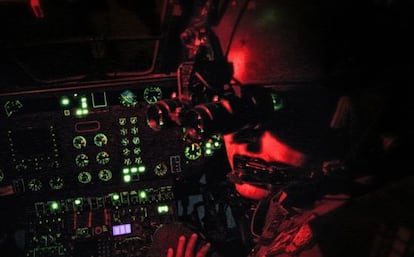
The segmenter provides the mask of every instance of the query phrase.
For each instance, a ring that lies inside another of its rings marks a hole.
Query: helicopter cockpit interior
[[[413,55],[413,3],[401,0],[334,1],[202,0],[154,0],[148,1],[114,0],[0,0],[0,257],[118,257],[165,256],[152,253],[154,234],[163,225],[182,223],[204,234],[204,240],[214,243],[218,256],[247,256],[255,242],[249,224],[258,201],[242,197],[233,185],[246,181],[260,185],[264,180],[280,185],[316,175],[294,169],[290,172],[284,165],[267,160],[264,148],[253,143],[267,135],[264,131],[276,131],[296,148],[315,154],[313,161],[339,167],[337,162],[326,162],[344,156],[357,175],[377,170],[381,181],[388,180],[391,168],[402,169],[410,157],[392,149],[406,141],[413,108],[408,89],[412,83]],[[242,151],[253,153],[248,158],[236,151],[233,142],[250,145]],[[268,146],[267,151],[275,151],[274,146]]]

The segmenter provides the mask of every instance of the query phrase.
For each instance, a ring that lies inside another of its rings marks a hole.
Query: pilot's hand
[[[175,255],[174,254],[174,250],[173,248],[169,248],[167,253],[167,257],[205,257],[207,254],[211,245],[208,243],[204,244],[196,253],[195,251],[195,247],[198,236],[197,234],[193,233],[190,238],[187,244],[186,243],[187,240],[185,236],[180,236],[180,237],[177,244]]]

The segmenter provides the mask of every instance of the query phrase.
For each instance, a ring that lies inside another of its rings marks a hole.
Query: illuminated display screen
[[[131,233],[131,224],[120,224],[122,225],[113,226],[112,228],[113,236],[117,236],[129,234]]]

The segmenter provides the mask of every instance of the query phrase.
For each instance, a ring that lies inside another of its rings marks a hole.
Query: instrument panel
[[[217,136],[205,142],[188,143],[183,138],[183,130],[177,126],[154,132],[147,124],[146,113],[148,105],[172,96],[177,89],[176,76],[159,76],[145,80],[78,86],[38,91],[0,94],[0,144],[0,203],[3,207],[0,214],[3,221],[12,220],[7,226],[12,231],[19,231],[25,235],[15,244],[20,246],[5,256],[16,256],[16,252],[21,252],[21,256],[77,256],[145,256],[149,249],[153,232],[161,225],[177,221],[179,214],[179,202],[176,193],[180,188],[180,177],[188,171],[194,172],[221,147],[221,139]]]

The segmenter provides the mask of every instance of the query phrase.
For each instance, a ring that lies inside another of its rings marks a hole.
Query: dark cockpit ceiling
[[[412,64],[413,50],[410,46],[413,42],[409,34],[413,21],[410,13],[413,9],[413,5],[407,1],[352,1],[246,1],[245,5],[229,6],[227,13],[216,28],[219,38],[224,50],[234,65],[235,77],[245,83],[257,82],[264,83],[271,81],[278,83],[291,82],[331,81],[330,86],[337,83],[352,83],[356,86],[370,86],[397,80],[407,80],[407,71]],[[230,31],[238,21],[236,32]],[[237,16],[242,11],[242,17]]]
[[[139,76],[156,73],[160,66],[160,46],[162,38],[164,43],[168,35],[169,24],[171,17],[171,5],[162,0],[146,1],[145,8],[141,8],[143,3],[136,1],[46,1],[1,1],[0,6],[0,23],[1,30],[0,43],[2,58],[0,65],[2,70],[3,90],[32,88],[37,86],[44,87],[48,84],[72,81],[86,81],[129,76]]]
[[[409,34],[411,3],[404,1],[319,1],[315,4],[304,1],[210,1],[216,6],[209,18],[209,25],[218,36],[218,41],[223,53],[233,65],[235,78],[244,84],[257,83],[309,83],[336,80],[332,83],[347,83],[364,80],[367,84],[405,79],[412,52]],[[186,58],[180,36],[187,26],[195,23],[194,16],[200,8],[200,3],[191,1],[146,1],[145,5],[137,1],[64,1],[39,1],[39,9],[36,13],[36,1],[1,1],[0,6],[0,24],[2,32],[0,38],[2,91],[22,90],[26,88],[43,87],[47,84],[71,81],[87,81],[162,73],[175,72],[179,64]]]

